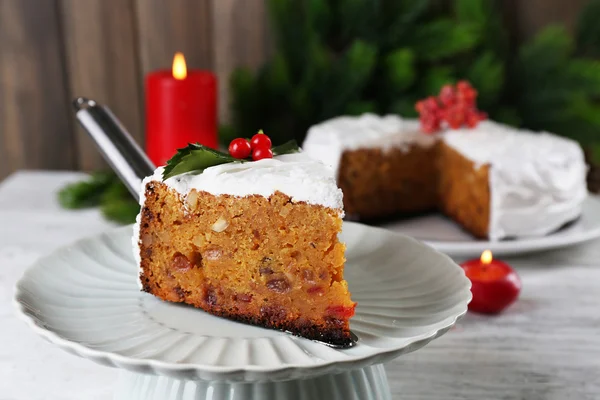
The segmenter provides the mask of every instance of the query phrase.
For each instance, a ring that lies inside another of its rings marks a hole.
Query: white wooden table
[[[522,298],[509,311],[499,317],[466,316],[456,328],[423,349],[401,358],[386,367],[394,399],[510,399],[537,400],[600,399],[600,240],[586,245],[509,261],[519,270],[523,281]],[[0,400],[110,400],[117,372],[68,354],[39,338],[15,317],[12,304],[13,286],[28,265],[40,257],[79,238],[109,229],[115,226],[103,220],[96,210],[63,211],[56,202],[56,191],[66,183],[81,178],[81,174],[48,172],[21,172],[11,176],[0,185]]]

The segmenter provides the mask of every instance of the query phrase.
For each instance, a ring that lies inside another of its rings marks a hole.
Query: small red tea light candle
[[[171,70],[161,70],[148,74],[146,78],[146,152],[155,165],[163,165],[175,154],[177,149],[185,147],[189,143],[199,143],[212,148],[217,148],[217,84],[215,75],[209,71],[193,70],[188,70],[183,53],[175,53]]]
[[[481,313],[494,314],[502,311],[517,300],[522,285],[520,279],[516,272],[507,264],[499,260],[494,259],[491,250],[485,250],[479,259],[469,260],[461,265],[467,277],[471,280],[472,286],[471,290],[473,298],[468,307],[472,311]]]

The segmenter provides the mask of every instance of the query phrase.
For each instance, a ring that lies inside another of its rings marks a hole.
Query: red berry
[[[466,124],[470,127],[475,127],[478,122],[488,117],[485,113],[480,113],[476,108],[477,91],[473,88],[469,82],[464,80],[458,82],[455,86],[449,85],[444,85],[441,89],[438,97],[431,96],[416,103],[415,108],[420,113],[421,129],[427,133],[433,133],[440,129],[442,123],[444,120],[451,129],[457,129]]]
[[[484,112],[479,111],[475,109],[469,109],[466,114],[466,123],[470,128],[474,128],[478,125],[480,121],[487,119],[487,114]]]
[[[239,159],[244,159],[250,156],[251,150],[251,146],[249,142],[245,139],[241,138],[236,139],[232,140],[229,146],[229,152],[232,157]]]
[[[252,153],[252,158],[255,162],[256,161],[263,159],[272,158],[273,154],[272,150],[268,147],[261,146],[259,147],[254,147]]]
[[[439,98],[442,103],[446,106],[449,106],[453,104],[456,100],[456,94],[454,88],[450,85],[447,85],[443,86],[440,92]]]
[[[458,91],[459,92],[463,92],[466,90],[468,90],[473,89],[473,88],[469,82],[464,80],[462,80],[457,83],[456,87]]]
[[[494,260],[487,264],[483,264],[481,260],[471,260],[461,265],[467,277],[471,280],[472,286],[471,290],[473,298],[468,307],[472,311],[482,313],[499,313],[511,304],[517,299],[522,286],[521,281],[518,275],[511,267],[502,261]]]
[[[440,109],[440,106],[436,98],[432,96],[428,97],[424,101],[425,110],[429,112],[435,112]]]
[[[272,145],[271,139],[265,134],[260,131],[258,132],[260,133],[255,134],[252,138],[250,143],[253,149],[261,147],[269,148],[270,149]]]
[[[475,89],[471,89],[461,92],[459,92],[457,96],[457,103],[459,103],[463,104],[468,107],[474,107],[476,102],[477,93]]]
[[[440,122],[445,120],[448,113],[448,108],[440,108],[435,114],[435,118],[439,120]]]
[[[465,122],[465,116],[466,112],[465,108],[459,105],[451,106],[447,111],[446,117],[445,119],[449,126],[453,129],[459,129]]]
[[[421,130],[426,133],[430,133],[428,134],[434,133],[440,129],[440,119],[436,118],[433,116],[422,116],[420,119],[421,126]]]
[[[472,109],[467,112],[466,117],[466,123],[469,128],[475,128],[478,124],[480,121],[480,117],[477,111],[473,109]]]

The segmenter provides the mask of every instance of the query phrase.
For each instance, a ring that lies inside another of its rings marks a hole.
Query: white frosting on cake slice
[[[344,151],[365,148],[379,148],[385,150],[394,148],[407,149],[412,145],[427,147],[432,146],[436,141],[435,136],[423,134],[419,129],[419,121],[415,119],[403,119],[395,115],[380,116],[368,113],[360,116],[345,116],[334,118],[313,126],[309,130],[302,146],[306,154],[315,159],[319,160],[332,167],[337,175],[340,160]]]
[[[343,206],[341,190],[337,187],[333,172],[330,167],[299,152],[251,162],[236,162],[219,165],[205,169],[201,174],[191,172],[172,177],[164,181],[167,186],[183,195],[187,195],[192,189],[206,192],[216,195],[230,195],[240,197],[251,195],[257,195],[268,197],[278,191],[292,198],[292,202],[304,202],[315,205],[321,205],[329,208],[342,210]],[[158,168],[149,180],[162,181],[162,174],[163,168]]]
[[[493,240],[510,237],[543,236],[580,216],[583,202],[587,196],[586,174],[587,168],[581,147],[575,141],[547,133],[537,133],[517,129],[491,121],[483,121],[474,129],[460,129],[446,132],[443,137],[444,142],[475,163],[481,165],[490,164],[489,180],[491,200],[490,211],[489,238]]]

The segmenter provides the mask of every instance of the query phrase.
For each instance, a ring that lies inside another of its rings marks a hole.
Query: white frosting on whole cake
[[[490,121],[483,121],[474,129],[460,129],[446,132],[443,137],[444,142],[478,165],[490,165],[489,178],[491,196],[489,234],[491,240],[513,237],[542,236],[551,233],[566,223],[575,219],[581,214],[583,202],[587,196],[587,187],[586,180],[587,168],[581,147],[574,141],[544,132],[538,133],[517,129]]]
[[[428,147],[434,144],[436,140],[435,136],[424,134],[419,130],[419,121],[415,119],[403,119],[395,115],[380,116],[368,113],[360,116],[345,116],[334,118],[313,126],[309,130],[302,146],[306,154],[315,159],[319,160],[332,167],[337,175],[340,160],[343,152],[347,150],[354,150],[362,148],[377,148],[388,150],[393,148],[406,149],[413,145]]]
[[[176,191],[184,198],[193,189],[210,193],[214,195],[228,195],[242,197],[253,195],[268,197],[278,191],[290,196],[293,202],[304,202],[314,205],[318,205],[337,210],[343,217],[343,206],[342,191],[337,186],[332,169],[323,163],[310,158],[301,152],[252,162],[238,162],[223,164],[207,168],[201,173],[187,173],[168,178],[163,182],[162,177],[164,167],[157,168],[153,175],[145,178],[140,189],[140,206],[145,204],[145,188],[148,183],[154,181],[162,182],[170,188]],[[141,218],[141,212],[137,217],[133,232],[133,249],[137,264],[141,263],[139,237]]]
[[[309,130],[303,146],[307,154],[333,167],[337,174],[343,151],[364,148],[380,148],[384,150],[392,148],[409,149],[411,145],[430,146],[442,140],[478,165],[490,164],[490,188],[491,194],[489,236],[491,240],[513,237],[542,236],[552,232],[581,215],[582,205],[587,195],[586,175],[587,169],[581,147],[574,141],[547,133],[537,133],[516,129],[491,121],[483,121],[474,129],[451,130],[440,135],[430,135],[420,132],[418,120],[403,119],[395,115],[381,116],[366,114],[358,117],[345,116],[332,119],[313,126]]]

